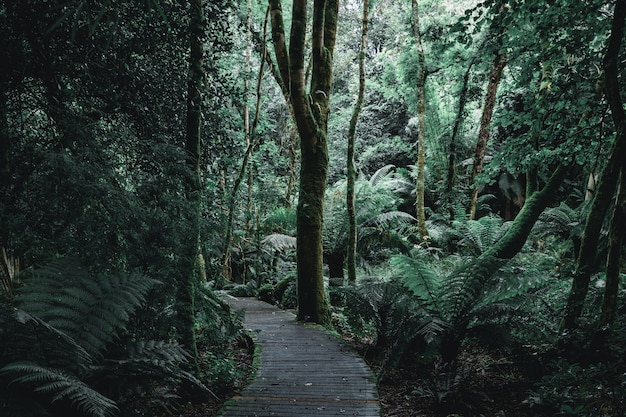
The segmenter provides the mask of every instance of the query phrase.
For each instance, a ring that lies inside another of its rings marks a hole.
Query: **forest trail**
[[[255,342],[260,348],[260,364],[253,382],[249,385],[221,412],[220,417],[267,417],[354,416],[377,417],[381,415],[374,376],[363,360],[348,348],[342,345],[341,341],[325,331],[297,322],[294,314],[255,299],[227,297],[226,301],[236,310],[245,310],[245,327],[252,332]]]

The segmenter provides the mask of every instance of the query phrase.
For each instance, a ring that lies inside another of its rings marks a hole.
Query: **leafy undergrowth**
[[[156,404],[138,400],[135,409],[135,416],[172,417],[212,417],[217,416],[219,411],[229,399],[236,395],[246,386],[253,374],[253,359],[254,349],[249,344],[235,341],[217,356],[213,351],[200,352],[201,359],[200,363],[201,371],[205,376],[205,381],[213,394],[203,395],[201,399],[196,397],[183,403],[175,402],[165,407],[163,403]]]
[[[379,383],[379,392],[383,417],[416,417],[465,416],[526,417],[537,416],[537,412],[524,403],[533,384],[507,360],[484,351],[465,351],[461,354],[457,369],[449,369],[439,364],[428,364],[406,363],[395,369],[389,371]],[[376,362],[371,366],[377,371]]]

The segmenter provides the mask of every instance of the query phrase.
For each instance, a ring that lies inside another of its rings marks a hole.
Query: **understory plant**
[[[525,308],[534,300],[541,297],[541,290],[554,282],[554,276],[542,271],[540,264],[530,265],[488,256],[488,250],[505,232],[508,225],[496,217],[486,217],[476,221],[468,221],[463,228],[463,237],[458,245],[466,256],[450,256],[435,263],[424,248],[417,247],[408,255],[397,255],[392,260],[392,264],[399,279],[413,294],[418,303],[431,319],[445,324],[435,339],[440,357],[444,363],[454,363],[464,340],[470,336],[502,344],[517,335],[516,329],[524,324]]]
[[[162,406],[167,405],[168,400],[177,397],[176,388],[184,381],[190,386],[206,391],[202,383],[185,368],[190,357],[181,346],[174,342],[135,339],[127,331],[126,325],[133,314],[145,301],[148,293],[158,282],[138,273],[117,273],[93,274],[77,258],[61,258],[21,276],[21,284],[0,294],[0,341],[3,348],[0,354],[0,401],[2,412],[12,416],[73,415],[100,417],[126,414],[124,401],[141,397],[144,404],[157,399]]]

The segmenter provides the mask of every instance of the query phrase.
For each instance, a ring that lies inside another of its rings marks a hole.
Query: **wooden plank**
[[[374,376],[369,368],[354,352],[342,345],[340,341],[323,330],[296,322],[295,315],[254,299],[228,297],[227,301],[235,308],[246,312],[244,324],[254,336],[255,342],[261,346],[260,364],[255,380],[221,412],[220,417],[270,417],[353,416],[380,417],[380,409]]]

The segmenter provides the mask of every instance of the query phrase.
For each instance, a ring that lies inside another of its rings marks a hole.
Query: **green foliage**
[[[13,362],[3,367],[0,371],[0,375],[8,376],[12,383],[34,388],[33,392],[50,396],[52,403],[63,400],[68,400],[80,411],[88,416],[101,417],[113,416],[117,410],[115,402],[102,395],[74,376],[65,374],[57,369],[44,367],[30,362]]]
[[[619,416],[626,416],[626,376],[616,368],[614,364],[608,362],[589,365],[582,365],[561,359],[549,364],[550,372],[538,382],[526,401],[537,412],[569,417],[578,416],[598,417]]]
[[[70,412],[88,416],[107,416],[115,414],[118,404],[112,398],[121,398],[121,392],[148,386],[147,381],[173,382],[186,380],[200,387],[201,383],[182,369],[190,357],[178,344],[150,341],[131,341],[125,336],[126,324],[133,313],[144,301],[148,291],[157,282],[142,275],[107,274],[93,275],[76,259],[57,259],[33,272],[16,291],[15,306],[4,300],[0,308],[0,323],[5,331],[0,332],[4,349],[0,355],[0,384],[3,388],[0,398],[8,409],[14,410],[16,416],[28,416],[32,407],[23,403],[30,400],[38,405],[35,409],[44,409],[53,414]]]
[[[374,349],[382,360],[378,373],[379,380],[385,378],[388,372],[400,364],[407,355],[414,355],[418,350],[422,355],[429,356],[428,345],[436,335],[447,325],[440,320],[429,315],[410,295],[402,284],[394,280],[388,281],[375,278],[361,279],[356,286],[332,287],[331,292],[342,299],[342,306],[339,310],[339,316],[343,318],[345,322],[338,324],[338,331],[363,339],[374,338]]]
[[[457,243],[462,252],[474,256],[479,256],[485,252],[497,242],[504,234],[510,224],[505,222],[498,216],[491,215],[475,220],[455,223],[456,228],[461,233],[462,239]]]
[[[394,247],[403,249],[406,244],[405,234],[409,227],[415,220],[410,214],[397,210],[400,200],[396,192],[404,183],[394,175],[395,166],[387,165],[373,173],[369,180],[357,179],[355,186],[355,201],[357,228],[357,251],[364,259],[374,259],[377,252],[386,247]],[[324,234],[325,251],[332,254],[345,252],[348,238],[348,219],[345,198],[346,181],[340,181],[333,186],[328,188],[325,205]]]
[[[445,361],[454,361],[463,340],[470,336],[480,337],[486,343],[498,342],[503,347],[507,341],[513,342],[515,336],[523,335],[525,331],[516,332],[525,325],[524,317],[528,312],[523,305],[531,306],[529,293],[540,298],[539,290],[552,282],[540,268],[526,269],[515,262],[511,263],[480,252],[488,248],[503,232],[503,221],[493,218],[485,218],[463,226],[464,243],[478,258],[447,257],[436,262],[423,248],[418,247],[408,255],[397,255],[391,259],[396,274],[404,285],[412,292],[419,303],[431,316],[446,324],[433,337],[438,340],[440,353]]]
[[[85,266],[76,259],[65,258],[50,263],[34,273],[21,290],[15,301],[17,306],[36,316],[61,332],[75,338],[90,355],[97,355],[102,353],[107,344],[115,338],[128,320],[131,313],[144,302],[148,292],[157,282],[138,274],[130,275],[124,274],[114,275],[110,274],[92,278]]]

